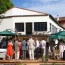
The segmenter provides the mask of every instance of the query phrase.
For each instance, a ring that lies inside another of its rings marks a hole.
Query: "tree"
[[[4,13],[6,11],[14,6],[14,4],[10,1],[12,0],[0,0],[0,14]]]

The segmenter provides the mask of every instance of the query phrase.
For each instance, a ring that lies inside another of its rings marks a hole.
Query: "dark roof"
[[[65,20],[65,17],[60,17],[59,20]]]
[[[50,16],[53,21],[54,19],[54,22],[64,29],[65,29],[64,27],[60,25],[58,21],[51,15],[48,16]]]
[[[65,17],[59,17],[59,21],[65,20]],[[55,18],[56,20],[58,19],[56,18]]]
[[[17,17],[28,17],[39,16],[49,16],[47,15],[42,15],[38,14],[40,15],[18,15],[8,16],[0,17],[1,19],[6,18]]]

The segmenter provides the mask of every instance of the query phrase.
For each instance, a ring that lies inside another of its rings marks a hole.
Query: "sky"
[[[53,17],[57,17],[57,14],[60,18],[61,17],[65,16],[65,0],[12,0],[12,1],[14,5],[14,6],[22,8],[24,8],[32,10],[41,12],[49,14],[53,16]]]

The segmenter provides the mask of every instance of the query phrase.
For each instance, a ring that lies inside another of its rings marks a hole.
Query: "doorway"
[[[26,35],[32,34],[32,23],[26,23]]]

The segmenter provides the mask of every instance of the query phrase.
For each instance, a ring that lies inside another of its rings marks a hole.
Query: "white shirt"
[[[36,48],[39,47],[39,41],[37,39],[35,43],[36,44]]]
[[[63,52],[64,51],[63,46],[63,44],[60,44],[59,47],[60,52]]]
[[[34,47],[35,43],[34,40],[32,38],[28,40],[28,43],[29,49],[35,49],[35,45]]]
[[[46,41],[44,40],[42,40],[41,43],[42,48],[45,49],[46,45]]]

